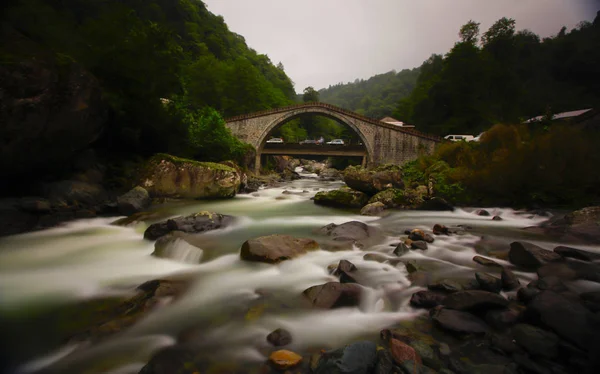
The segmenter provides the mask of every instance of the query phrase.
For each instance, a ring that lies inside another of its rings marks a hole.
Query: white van
[[[469,142],[474,140],[474,136],[472,135],[448,135],[443,138],[452,141],[465,141]]]

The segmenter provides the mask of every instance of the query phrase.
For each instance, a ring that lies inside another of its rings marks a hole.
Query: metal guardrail
[[[393,125],[374,119],[367,117],[351,111],[330,104],[318,102],[312,102],[308,103],[296,104],[289,106],[260,111],[242,115],[240,115],[225,119],[226,122],[231,122],[249,119],[272,114],[280,113],[292,110],[315,107],[325,108],[341,114],[344,114],[374,125],[391,129],[438,142],[441,142],[443,139],[437,136],[425,133],[412,129],[404,128]]]

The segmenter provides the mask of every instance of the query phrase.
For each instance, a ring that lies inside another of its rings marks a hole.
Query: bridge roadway
[[[329,145],[284,143],[266,143],[262,151],[262,154],[273,155],[283,155],[306,156],[314,155],[327,156],[346,156],[367,157],[367,151],[365,147],[360,145]]]

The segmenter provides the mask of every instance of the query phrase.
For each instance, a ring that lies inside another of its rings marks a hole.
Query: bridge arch
[[[293,119],[306,114],[316,114],[333,119],[347,126],[359,136],[366,150],[367,156],[367,162],[371,162],[373,152],[372,145],[368,137],[365,136],[357,126],[344,115],[317,105],[311,106],[307,105],[298,110],[295,110],[282,113],[270,120],[260,135],[255,147],[258,153],[262,153],[264,147],[268,136],[271,132],[279,126]]]

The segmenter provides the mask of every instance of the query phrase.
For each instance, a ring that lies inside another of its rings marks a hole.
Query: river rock
[[[427,285],[428,289],[433,290],[441,291],[445,292],[450,293],[467,290],[475,290],[479,288],[479,285],[477,281],[473,279],[457,278],[459,279],[445,279],[434,282]]]
[[[302,255],[309,251],[318,249],[319,245],[316,241],[306,238],[297,238],[287,235],[271,235],[251,239],[246,241],[242,245],[240,256],[242,260],[248,261],[263,262],[272,264],[291,259]]]
[[[389,343],[392,357],[395,363],[403,369],[402,372],[407,372],[413,374],[419,374],[422,366],[422,362],[421,358],[415,350],[415,349],[399,340],[394,338],[391,338]]]
[[[465,310],[488,309],[507,307],[508,303],[508,300],[498,294],[486,291],[476,290],[469,291],[459,291],[451,294],[445,299],[444,304],[448,309]]]
[[[369,199],[369,203],[382,203],[387,208],[394,208],[403,207],[409,204],[406,198],[404,190],[395,188],[391,188],[377,193]]]
[[[179,231],[174,231],[161,237],[155,242],[154,251],[151,256],[162,258],[166,258],[186,263],[199,263],[204,252],[199,248],[193,245],[186,240],[186,234]]]
[[[436,235],[449,235],[450,233],[448,227],[447,227],[444,225],[439,224],[435,224],[433,227],[433,233]]]
[[[211,212],[201,212],[183,217],[178,217],[150,225],[144,233],[144,239],[155,240],[173,231],[179,231],[187,233],[199,233],[207,231],[226,227],[233,222],[234,217]]]
[[[350,189],[351,188],[343,187],[337,190],[327,191],[322,191],[317,193],[314,198],[314,204],[340,208],[361,208],[368,203],[368,196],[362,192]]]
[[[350,262],[346,260],[340,260],[339,264],[333,274],[340,277],[340,283],[358,283],[352,274],[357,270],[356,266]]]
[[[166,197],[194,199],[232,198],[239,189],[241,182],[240,176],[236,170],[226,165],[208,162],[202,162],[181,158],[166,154],[157,154],[150,158],[146,163],[140,175],[139,184],[147,190],[151,197]]]
[[[330,237],[337,241],[348,241],[356,244],[360,246],[365,246],[375,244],[381,241],[383,237],[380,230],[358,221],[351,221],[338,225],[333,223],[325,226],[317,230],[317,233],[321,235],[325,235]]]
[[[341,307],[356,306],[360,304],[362,290],[361,286],[354,283],[346,283],[330,282],[325,284],[314,286],[307,289],[302,293],[310,302],[315,307],[325,309],[329,309]]]
[[[538,356],[552,359],[556,357],[558,353],[559,339],[554,333],[542,329],[528,324],[517,324],[512,330],[512,334],[516,342],[533,356]]]
[[[479,216],[489,216],[491,215],[487,210],[483,209],[478,209],[480,210],[476,210],[474,213]]]
[[[552,291],[542,291],[530,301],[525,312],[525,318],[533,324],[545,326],[550,328],[561,337],[575,344],[586,351],[590,348],[588,344],[590,336],[594,333],[590,328],[588,321],[590,313],[585,307],[578,303],[572,301],[559,294]]]
[[[517,290],[517,299],[522,302],[522,303],[527,304],[532,300],[542,291],[538,289],[533,287],[524,287]]]
[[[439,305],[443,305],[445,299],[448,296],[440,292],[425,290],[423,291],[419,291],[415,293],[411,296],[410,302],[411,306],[418,308],[433,308]]]
[[[193,372],[196,368],[194,361],[196,355],[191,348],[183,345],[174,345],[160,350],[152,356],[149,362],[140,370],[139,374],[169,374],[176,373]]]
[[[302,357],[294,352],[287,350],[277,350],[279,351],[272,352],[269,357],[269,362],[278,369],[283,370],[291,368],[298,365],[302,361]]]
[[[408,236],[408,238],[414,241],[424,241],[429,243],[433,243],[434,239],[431,235],[427,234],[422,230],[418,229],[415,229],[411,230]]]
[[[503,266],[500,264],[488,258],[477,255],[473,257],[473,261],[481,265],[489,267],[497,267],[499,268]]]
[[[128,216],[142,211],[149,207],[151,202],[150,197],[148,193],[143,187],[138,186],[117,198],[118,209],[121,214]]]
[[[379,202],[374,202],[376,203],[370,203],[366,205],[361,209],[360,213],[361,215],[370,216],[377,216],[381,215],[384,211],[385,210],[385,206],[383,203]]]
[[[520,286],[520,282],[517,276],[510,270],[504,267],[501,273],[502,288],[505,290],[510,291],[515,289],[519,287]]]
[[[552,276],[567,281],[581,279],[590,281],[600,283],[600,268],[597,264],[578,261],[567,261],[569,262],[549,263],[544,265],[537,269],[538,277],[543,278]]]
[[[366,169],[359,166],[350,166],[343,171],[343,181],[352,189],[363,192],[369,195],[373,195],[381,191],[391,188],[403,189],[404,185],[402,181],[402,173],[401,166],[390,164],[388,165],[382,165],[372,169]]]
[[[495,221],[501,221],[504,219],[500,216],[496,215],[492,217],[492,220]]]
[[[410,250],[410,249],[404,242],[400,242],[395,248],[393,252],[395,255],[400,257],[401,256],[409,252]]]
[[[559,246],[554,248],[554,252],[562,256],[563,257],[567,257],[590,262],[600,260],[600,253],[596,253],[583,250],[575,248],[564,246]]]
[[[313,371],[314,374],[370,374],[375,367],[377,359],[377,347],[375,343],[368,341],[360,341],[335,350],[323,352],[319,359],[317,364]]]
[[[528,269],[535,269],[548,262],[560,261],[562,257],[554,252],[547,250],[527,242],[514,242],[510,244],[509,260],[513,264]]]
[[[291,333],[287,330],[280,328],[278,328],[269,334],[266,339],[270,343],[274,346],[284,346],[289,344],[292,342],[292,338]]]
[[[554,239],[572,243],[581,243],[600,244],[600,206],[591,206],[570,213],[564,216],[559,216],[553,217],[538,226],[526,228],[527,230],[542,233]]]
[[[586,292],[579,295],[583,303],[583,305],[593,312],[600,312],[600,291],[594,291],[590,292]]]
[[[502,287],[502,283],[501,279],[495,277],[487,273],[476,272],[475,276],[482,290],[497,293],[501,291]]]
[[[327,168],[322,170],[319,174],[319,178],[322,180],[332,181],[341,179],[341,173],[339,170],[332,168]]]
[[[105,203],[108,197],[106,192],[100,184],[73,180],[64,180],[45,184],[44,189],[45,195],[56,205],[61,205],[57,202],[61,202],[69,206],[79,206],[92,207]]]
[[[428,248],[427,242],[420,240],[416,241],[412,241],[411,244],[411,249],[427,250]]]
[[[445,330],[455,333],[464,334],[475,334],[486,333],[489,331],[489,327],[480,319],[472,314],[466,312],[439,307],[436,307],[430,311],[430,315],[433,321],[439,326]]]
[[[506,308],[508,309],[493,309],[488,311],[485,315],[485,321],[492,327],[498,330],[504,330],[512,326],[520,320],[521,314],[517,311],[512,309]]]

